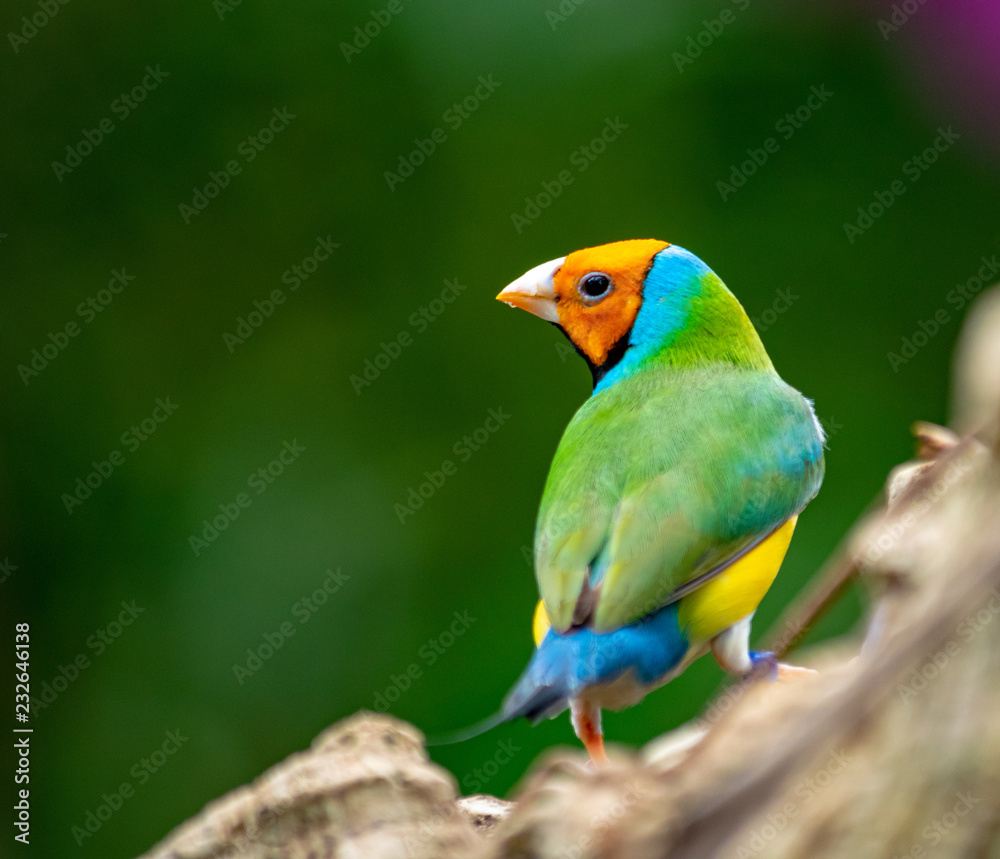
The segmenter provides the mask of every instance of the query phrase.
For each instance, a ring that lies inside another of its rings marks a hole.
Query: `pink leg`
[[[607,762],[601,730],[601,712],[599,707],[575,699],[571,704],[571,721],[576,734],[583,743],[592,761],[596,764],[603,764]]]

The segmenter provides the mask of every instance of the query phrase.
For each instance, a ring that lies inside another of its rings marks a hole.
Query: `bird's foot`
[[[749,656],[753,667],[745,677],[747,679],[764,675],[769,681],[792,681],[808,675],[812,675],[818,673],[812,669],[779,662],[775,654],[769,651],[750,652]]]
[[[752,666],[751,670],[743,678],[748,679],[759,677],[764,677],[772,682],[778,679],[779,673],[779,664],[776,655],[770,651],[764,651],[760,652],[749,652],[749,656]]]

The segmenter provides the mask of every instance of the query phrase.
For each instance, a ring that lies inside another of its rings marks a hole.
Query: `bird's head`
[[[768,369],[772,366],[748,317],[735,297],[703,262],[685,249],[662,241],[649,239],[620,241],[578,251],[534,267],[503,289],[496,299],[525,310],[559,327],[591,367],[596,388],[628,375],[654,357],[677,366],[721,362]]]

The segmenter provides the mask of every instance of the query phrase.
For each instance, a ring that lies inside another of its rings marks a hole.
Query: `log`
[[[900,859],[1000,856],[1000,292],[995,288],[978,301],[958,349],[954,430],[917,424],[918,458],[888,476],[885,505],[854,526],[814,587],[780,624],[779,649],[792,645],[812,618],[856,575],[869,590],[873,605],[861,631],[796,655],[818,673],[786,683],[742,682],[723,691],[698,720],[655,740],[637,753],[613,749],[610,764],[594,770],[580,752],[547,752],[533,767],[512,804],[492,797],[459,798],[454,777],[428,760],[419,731],[389,716],[361,713],[321,734],[309,751],[291,756],[252,783],[215,802],[147,854],[145,859],[345,857],[474,857],[480,859],[613,857],[691,859],[764,856],[779,859],[881,857]]]

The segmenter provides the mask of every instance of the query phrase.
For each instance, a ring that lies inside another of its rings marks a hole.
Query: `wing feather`
[[[536,533],[536,570],[540,591],[555,629],[562,631],[571,625],[574,607],[585,582],[601,589],[592,625],[598,630],[614,629],[680,598],[752,548],[805,506],[818,490],[823,471],[822,438],[809,402],[772,372],[708,369],[662,372],[647,380],[639,373],[590,398],[571,421],[557,451],[543,497]]]

